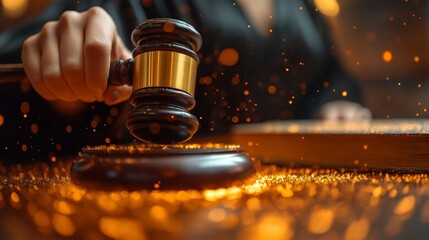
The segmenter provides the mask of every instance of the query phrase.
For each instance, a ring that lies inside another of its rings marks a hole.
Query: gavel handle
[[[108,81],[110,85],[114,85],[118,86],[123,85],[132,85],[134,70],[134,62],[133,58],[125,60],[120,60],[112,61],[110,66],[109,75]],[[23,65],[20,63],[16,64],[0,64],[0,84],[11,83],[17,83],[28,80],[28,79],[25,73]]]

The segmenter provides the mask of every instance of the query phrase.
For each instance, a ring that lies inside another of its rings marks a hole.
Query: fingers
[[[84,53],[83,52],[84,34],[82,30],[84,22],[79,13],[71,11],[68,11],[63,14],[59,21],[60,55],[60,62],[63,76],[73,92],[79,99],[85,102],[93,102],[97,99],[90,91],[87,86],[85,75]]]
[[[60,63],[59,44],[59,40],[57,36],[57,25],[53,22],[48,22],[43,28],[40,34],[40,49],[43,49],[41,59],[42,77],[44,82],[46,86],[56,97],[66,101],[71,101],[78,100],[76,96],[73,92],[68,84],[63,77],[61,68]]]
[[[53,100],[58,99],[46,86],[42,78],[41,65],[41,52],[38,44],[37,37],[33,35],[24,42],[22,49],[22,60],[25,72],[28,77],[30,82],[37,93],[41,95],[44,98],[48,100]]]
[[[108,86],[107,90],[104,96],[104,102],[108,105],[112,105],[117,104],[124,101],[128,100],[132,92],[132,87],[130,86],[125,85],[123,86]]]
[[[113,42],[114,42],[116,34],[115,26],[110,18],[104,11],[99,8],[92,8],[85,13],[89,16],[85,31],[84,55],[85,67],[85,76],[88,89],[96,96],[97,100],[103,100],[103,95],[107,88],[107,81],[109,72]]]
[[[58,99],[68,101],[81,100],[85,102],[102,101],[111,104],[126,100],[131,91],[129,87],[107,87],[110,64],[111,60],[131,58],[131,54],[125,46],[116,32],[116,27],[110,16],[102,8],[94,7],[83,13],[69,11],[64,13],[58,21],[45,24],[42,31],[26,40],[23,46],[22,59],[26,73],[35,90],[44,98],[50,100]]]

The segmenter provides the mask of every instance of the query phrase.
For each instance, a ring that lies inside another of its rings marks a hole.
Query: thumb
[[[112,105],[120,103],[124,101],[128,100],[132,92],[132,87],[127,85],[122,85],[124,86],[108,86],[104,96],[104,102],[108,105]]]
[[[106,90],[104,94],[104,102],[108,105],[113,105],[128,100],[132,92],[132,87],[130,86],[125,85],[121,86],[113,86],[109,85]],[[116,36],[112,50],[112,60],[116,60],[120,59],[123,60],[128,59],[132,57],[132,53],[126,48],[122,40],[119,35],[116,35]]]

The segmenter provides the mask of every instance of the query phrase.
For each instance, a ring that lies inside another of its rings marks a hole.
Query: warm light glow
[[[158,205],[154,205],[150,210],[149,213],[152,219],[153,219],[160,222],[165,221],[168,217],[168,213],[164,207]]]
[[[38,125],[33,123],[33,125],[32,123],[30,128],[32,133],[35,134],[38,132]]]
[[[340,11],[340,7],[338,1],[336,0],[314,0],[314,2],[318,10],[323,14],[327,16],[333,17],[338,15]]]
[[[0,125],[1,127],[4,123],[4,119],[3,115],[0,114]]]
[[[342,91],[342,96],[345,97],[349,94],[348,93],[347,91]]]
[[[70,218],[66,216],[59,214],[55,214],[52,220],[52,223],[54,228],[60,235],[68,237],[73,235],[75,233],[76,229],[74,224]]]
[[[383,61],[387,62],[391,62],[393,58],[393,56],[392,52],[391,52],[387,50],[383,52],[382,57]]]
[[[273,94],[277,93],[276,92],[276,86],[272,85],[271,84],[268,88],[268,93]]]
[[[238,52],[235,49],[231,48],[227,48],[223,50],[222,50],[218,58],[219,63],[225,66],[233,66],[238,62],[239,56]]]
[[[1,3],[3,7],[3,13],[10,18],[17,18],[23,15],[27,9],[28,8],[29,2],[28,0],[1,0]]]
[[[307,227],[308,231],[315,234],[322,234],[328,231],[331,227],[332,226],[335,215],[333,210],[331,209],[322,209],[324,208],[314,211],[310,216],[309,221]]]
[[[412,195],[408,196],[407,196],[401,199],[395,207],[393,211],[394,211],[394,213],[398,215],[402,215],[406,214],[410,212],[414,209],[416,200],[414,196]]]
[[[415,61],[413,62],[417,62],[416,63],[420,61],[420,57],[418,56],[414,56],[413,60]]]
[[[146,239],[143,230],[142,226],[136,221],[132,219],[126,218],[102,217],[99,222],[99,227],[102,233],[111,238],[118,239],[136,239],[134,240]]]
[[[344,239],[348,240],[355,239],[366,239],[369,231],[370,229],[370,225],[367,219],[358,219],[360,220],[353,221],[348,227],[345,234]]]
[[[28,102],[22,102],[20,106],[20,109],[23,114],[28,114],[29,110],[30,110],[30,106]]]

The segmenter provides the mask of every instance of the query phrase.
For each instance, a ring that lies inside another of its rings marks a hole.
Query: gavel
[[[132,135],[145,143],[162,144],[175,144],[184,142],[190,139],[198,129],[199,124],[197,118],[189,112],[196,104],[194,96],[197,67],[199,62],[196,52],[200,49],[202,42],[201,36],[195,28],[185,22],[175,19],[160,18],[148,20],[137,26],[132,33],[131,38],[134,45],[133,58],[111,62],[108,82],[112,85],[131,85],[133,90],[129,101],[134,108],[126,115],[126,125]],[[0,77],[8,81],[7,77],[15,79],[26,76],[21,64],[0,65]]]

